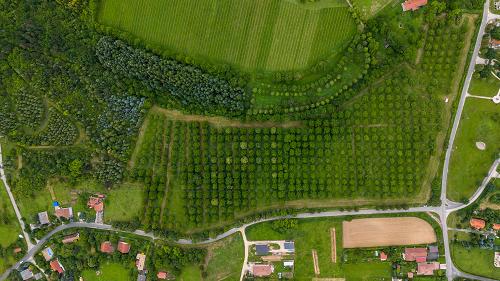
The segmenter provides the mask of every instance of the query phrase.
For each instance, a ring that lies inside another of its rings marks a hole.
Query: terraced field
[[[102,23],[128,32],[149,43],[157,44],[174,52],[206,61],[231,64],[248,71],[257,70],[265,70],[274,71],[279,70],[302,69],[325,57],[342,51],[350,40],[356,29],[356,25],[349,12],[347,2],[335,0],[316,8],[298,4],[294,1],[276,0],[173,0],[169,1],[157,0],[101,0],[97,19]]]

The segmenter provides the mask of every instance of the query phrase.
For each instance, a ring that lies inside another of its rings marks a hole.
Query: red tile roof
[[[415,256],[415,261],[418,263],[426,262],[427,260],[428,259],[424,256],[417,256],[416,258]]]
[[[500,224],[494,223],[493,225],[493,229],[496,230],[500,230]]]
[[[439,263],[437,262],[433,262],[431,263],[418,263],[417,268],[417,275],[423,275],[427,276],[432,275],[434,274],[434,270],[438,270],[439,268]]]
[[[492,38],[490,41],[491,45],[496,46],[500,45],[500,40],[494,39]]]
[[[428,2],[428,0],[408,0],[403,3],[402,2],[403,11],[407,11],[410,10],[414,11],[418,9],[422,6],[426,5]]]
[[[62,217],[67,219],[71,219],[73,216],[73,211],[71,207],[67,208],[59,208],[55,210],[55,213],[56,217],[60,218]]]
[[[271,275],[273,271],[273,269],[271,265],[270,265],[257,264],[253,266],[253,275],[257,277],[263,277]]]
[[[50,266],[53,271],[57,271],[60,275],[61,274],[64,272],[64,269],[58,260],[59,259],[55,259],[50,262]]]
[[[416,258],[419,257],[427,257],[427,249],[425,248],[405,248],[404,259],[406,261],[416,261]]]
[[[130,249],[130,244],[126,242],[122,241],[121,240],[118,244],[117,249],[120,253],[125,254],[129,253]]]
[[[104,197],[103,195],[99,195],[99,197],[90,196],[92,197],[90,197],[88,203],[87,201],[87,205],[89,208],[93,208],[96,212],[100,212],[103,211],[104,207],[104,204],[102,200]]]
[[[411,278],[409,279],[413,278],[414,275],[413,272],[408,272],[408,278]]]
[[[101,243],[100,251],[104,253],[113,253],[114,251],[114,249],[111,243],[112,242],[106,241]]]
[[[168,273],[166,272],[161,271],[157,273],[157,278],[160,279],[167,279],[168,275]]]
[[[470,220],[470,224],[472,228],[477,229],[477,230],[482,229],[486,226],[486,222],[484,220],[475,218],[471,218]]]
[[[64,237],[62,241],[63,244],[66,244],[71,243],[78,240],[80,236],[79,233],[75,233]]]
[[[18,247],[16,248],[15,248],[13,252],[16,254],[21,252],[22,250],[22,249]]]
[[[380,252],[380,260],[382,261],[386,261],[388,257],[387,254],[383,253],[385,252]]]

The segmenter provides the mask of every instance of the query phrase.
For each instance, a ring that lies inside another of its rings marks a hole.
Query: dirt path
[[[336,243],[336,230],[335,228],[331,228],[330,230],[331,238],[331,255],[332,263],[336,263],[337,258]]]
[[[169,118],[174,119],[178,121],[191,122],[207,122],[214,126],[219,127],[229,127],[252,128],[269,128],[273,127],[288,128],[301,127],[303,122],[297,121],[275,122],[270,121],[258,122],[244,122],[237,120],[233,120],[221,117],[217,117],[197,115],[188,115],[176,110],[170,110],[162,108],[155,106],[150,110],[153,112],[160,113]]]
[[[136,143],[130,159],[128,163],[128,168],[129,170],[133,168],[134,168],[135,164],[136,159],[137,161],[137,156],[142,145],[143,140],[146,129],[148,127],[149,123],[149,118],[151,110],[146,115],[142,124],[139,130]]]
[[[314,270],[316,276],[320,275],[320,271],[319,264],[318,260],[317,251],[313,249],[312,251],[312,255],[314,266]]]
[[[168,146],[167,163],[167,176],[165,186],[165,192],[160,211],[160,225],[162,225],[165,212],[165,209],[168,197],[169,188],[171,179],[173,175],[172,170],[172,153],[174,141],[174,129],[175,125],[173,122],[172,124],[169,129],[170,129],[170,137]]]
[[[423,27],[425,35],[424,36],[424,42],[422,47],[418,49],[416,56],[415,62],[415,66],[416,65],[420,64],[421,60],[422,57],[424,52],[425,46],[427,39],[428,29],[428,25],[426,25]]]

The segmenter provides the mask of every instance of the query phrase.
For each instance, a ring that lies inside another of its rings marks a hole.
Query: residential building
[[[38,217],[40,225],[46,225],[50,223],[49,217],[47,212],[45,211],[46,212],[42,212],[38,213]]]
[[[284,243],[284,247],[285,251],[289,253],[293,253],[295,252],[295,248],[294,241],[288,241]]]
[[[409,279],[412,279],[414,276],[413,272],[408,272],[407,276],[408,276]]]
[[[484,229],[486,225],[486,224],[485,220],[476,218],[471,218],[470,221],[470,226],[475,229],[478,230]]]
[[[121,240],[118,244],[117,249],[120,253],[125,254],[129,253],[130,251],[130,247],[131,247],[129,243],[122,241]]]
[[[100,251],[104,253],[108,253],[109,254],[114,252],[114,248],[111,242],[110,241],[106,241],[101,243]]]
[[[403,254],[403,259],[406,261],[417,261],[417,257],[421,262],[423,258],[426,258],[422,261],[425,261],[427,257],[427,249],[425,248],[405,248],[405,252]]]
[[[494,223],[492,227],[494,231],[495,229],[496,231],[500,230],[500,224]]]
[[[146,281],[146,274],[144,272],[140,272],[138,275],[137,281]]]
[[[20,273],[22,280],[28,280],[34,277],[34,275],[32,271],[28,268],[27,268],[20,272]]]
[[[417,268],[417,275],[431,276],[434,275],[434,271],[439,269],[440,266],[438,262],[426,262],[422,263],[418,263]]]
[[[274,268],[272,265],[268,264],[254,264],[251,268],[251,273],[256,277],[264,277],[269,276],[273,273],[274,269]]]
[[[54,254],[51,248],[49,247],[45,248],[42,252],[42,254],[44,258],[46,261],[50,261],[53,258]]]
[[[91,196],[88,201],[87,204],[88,207],[93,209],[97,212],[100,212],[104,210],[104,206],[103,199],[105,198],[104,195],[98,195],[96,196]]]
[[[283,266],[286,267],[293,268],[294,266],[294,261],[292,260],[288,260],[283,262]]]
[[[136,266],[139,271],[140,271],[144,270],[146,255],[145,255],[142,253],[138,253],[136,257]]]
[[[65,244],[72,243],[78,240],[80,237],[79,233],[75,233],[64,237],[62,241],[64,245]]]
[[[64,218],[68,220],[72,219],[73,217],[73,212],[72,207],[64,208],[56,207],[55,209],[55,213],[56,217],[60,218]]]
[[[64,272],[64,268],[61,263],[60,263],[58,259],[55,259],[50,262],[50,266],[52,270],[58,272],[60,274],[62,274]]]
[[[387,261],[388,257],[386,253],[382,251],[381,253],[380,251],[380,260],[383,261]]]
[[[18,254],[18,253],[22,252],[22,248],[18,247],[14,249],[13,252],[14,254]]]
[[[157,278],[163,280],[169,279],[171,278],[169,273],[164,271],[161,271],[157,273]]]
[[[39,273],[35,274],[34,278],[35,280],[39,280],[43,278],[43,277],[42,273]]]
[[[417,10],[428,3],[428,0],[408,0],[402,3],[402,5],[403,11],[413,11]]]
[[[438,259],[439,257],[439,251],[438,246],[429,246],[428,249],[429,249],[427,259],[429,261],[434,261]]]
[[[270,250],[268,245],[256,245],[256,255],[260,256],[264,256],[269,254]]]
[[[500,252],[495,252],[494,259],[494,266],[498,268],[500,267]]]

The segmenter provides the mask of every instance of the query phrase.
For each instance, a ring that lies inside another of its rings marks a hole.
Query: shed
[[[288,267],[292,268],[294,265],[294,261],[292,260],[288,260],[283,262],[284,267]]]

